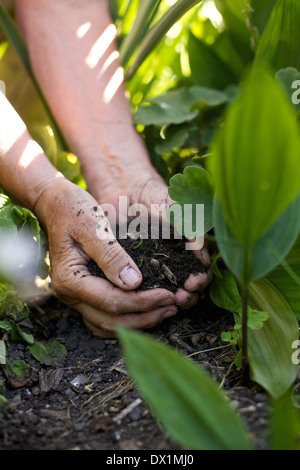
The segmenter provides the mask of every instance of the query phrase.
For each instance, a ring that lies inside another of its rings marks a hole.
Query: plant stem
[[[246,384],[248,382],[249,374],[248,349],[248,260],[249,252],[247,247],[245,247],[244,256],[243,278],[242,287],[242,368],[243,380]]]
[[[244,287],[242,293],[242,372],[244,380],[247,381],[248,379],[249,364],[248,361],[248,336],[247,332],[248,326],[247,327],[248,317],[248,291],[247,287]]]

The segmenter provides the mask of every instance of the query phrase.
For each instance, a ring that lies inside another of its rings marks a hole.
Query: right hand
[[[158,324],[164,319],[176,315],[175,295],[170,291],[163,289],[140,291],[134,291],[142,283],[142,276],[137,266],[117,241],[109,245],[109,239],[100,239],[95,232],[99,220],[104,221],[109,231],[111,230],[101,208],[93,197],[83,189],[63,178],[59,178],[44,190],[37,203],[34,211],[44,227],[48,237],[52,287],[62,301],[81,313],[86,326],[98,337],[114,337],[117,325],[121,325],[137,329],[144,329],[152,327]],[[87,265],[91,258],[95,261],[110,281],[93,276],[89,273]],[[195,302],[191,293],[186,302],[185,308]]]

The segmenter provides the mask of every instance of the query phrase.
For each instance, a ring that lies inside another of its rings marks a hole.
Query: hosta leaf
[[[289,305],[280,293],[267,279],[263,278],[250,285],[249,294],[249,304],[253,309],[264,310],[269,314],[268,320],[264,323],[262,328],[257,330],[248,329],[248,352],[251,374],[251,378],[269,392],[273,398],[277,398],[283,395],[293,383],[296,378],[298,370],[298,365],[294,364],[292,360],[292,345],[299,337],[299,332],[298,323],[294,314],[291,310]]]
[[[196,85],[223,90],[229,85],[235,84],[237,82],[237,78],[235,74],[228,66],[218,55],[211,46],[207,44],[190,33],[188,39],[188,43],[187,48],[189,56],[189,60],[191,71],[191,78]]]
[[[251,249],[250,262],[248,268],[247,278],[249,282],[253,281],[270,273],[287,255],[292,248],[297,238],[300,228],[299,224],[300,218],[300,195],[280,216],[277,220],[265,234],[255,242]],[[242,280],[244,265],[244,247],[233,235],[227,224],[223,211],[217,198],[214,199],[214,216],[215,234],[219,249],[224,261],[228,267],[240,281]],[[292,279],[288,278],[289,282]]]
[[[286,268],[285,266],[279,265],[268,275],[268,279],[285,298],[288,302],[295,315],[300,319],[300,289],[299,282],[296,282]],[[300,238],[299,236],[292,249],[284,260],[287,265],[295,274],[300,281]]]
[[[298,0],[278,0],[271,14],[260,41],[256,56],[256,65],[264,64],[276,71],[282,68],[289,67],[294,67],[300,70],[300,56],[299,52],[300,36],[300,31],[299,27],[300,19],[300,4]]]
[[[239,417],[231,407],[225,396],[207,373],[190,360],[179,354],[176,350],[154,340],[144,334],[122,328],[119,333],[128,369],[137,386],[151,407],[158,417],[160,422],[174,440],[183,447],[189,449],[208,450],[237,449],[250,449],[250,444],[245,432],[245,428]]]
[[[230,229],[241,244],[249,248],[273,225],[279,216],[298,195],[300,184],[299,157],[300,143],[298,129],[293,112],[285,96],[277,83],[269,77],[263,74],[254,74],[249,80],[241,95],[230,108],[223,127],[219,131],[212,147],[212,156],[208,162],[208,167],[215,183],[216,191]]]

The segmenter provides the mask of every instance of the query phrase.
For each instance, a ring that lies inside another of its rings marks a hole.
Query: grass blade
[[[174,24],[189,10],[196,5],[202,2],[202,0],[180,0],[172,7],[168,11],[149,31],[142,42],[138,50],[135,58],[132,65],[128,69],[126,75],[126,79],[130,79],[142,63],[150,53]]]
[[[137,14],[132,26],[131,31],[125,37],[120,47],[120,61],[124,67],[129,60],[133,52],[143,38],[148,29],[154,15],[162,0],[142,0],[139,4]]]

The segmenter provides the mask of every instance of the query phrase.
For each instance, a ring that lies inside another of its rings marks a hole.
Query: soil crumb
[[[119,238],[118,242],[123,247],[139,268],[143,277],[143,281],[137,290],[143,290],[157,288],[164,288],[174,292],[183,287],[185,282],[190,274],[197,275],[195,274],[206,272],[206,268],[199,259],[197,259],[192,251],[186,249],[186,238],[174,238],[174,231],[171,231],[170,238],[166,238],[152,239],[148,231],[148,239],[141,236],[138,239],[130,237],[130,233],[126,238]],[[92,275],[105,278],[103,271],[98,266],[94,260],[90,260],[88,267],[89,271]]]

